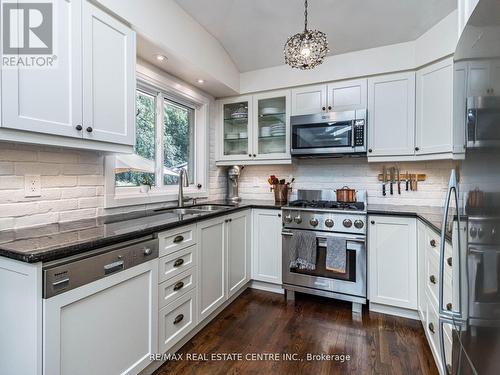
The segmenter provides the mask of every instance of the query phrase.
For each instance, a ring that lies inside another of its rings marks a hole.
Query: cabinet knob
[[[278,214],[278,217],[281,218],[281,214]]]
[[[143,250],[143,254],[146,256],[148,256],[152,254],[152,249],[148,247],[145,247]]]
[[[91,133],[93,130],[94,129],[90,126],[86,128],[86,131],[89,133]]]
[[[197,184],[197,188],[200,189],[202,188],[202,184]]]
[[[253,153],[253,157],[256,157],[258,155],[254,154]]]
[[[452,257],[448,257],[447,259],[447,263],[451,268],[452,264]]]
[[[436,240],[434,239],[433,238],[430,242],[430,246],[432,247],[436,247]]]
[[[180,315],[177,315],[173,322],[174,325],[179,323],[184,319],[184,315],[182,314],[178,314]]]
[[[371,224],[374,225],[375,223],[375,221],[373,220],[371,220]]]
[[[367,152],[372,153],[373,150],[371,148],[367,150],[369,151]]]
[[[446,309],[449,311],[453,310],[452,309],[452,303],[447,303],[446,305]]]
[[[436,277],[433,275],[432,274],[429,278],[429,279],[432,284],[436,284]]]
[[[415,151],[419,151],[421,149],[419,147],[415,147]]]
[[[328,106],[328,110],[332,110],[332,106]]]
[[[75,127],[77,131],[81,131],[83,129],[82,125],[78,124],[79,125],[75,125],[77,126]]]
[[[434,326],[432,322],[428,324],[429,331],[434,334],[435,332]]]
[[[248,154],[249,157],[252,157],[252,154]]]
[[[324,112],[326,109],[326,107],[323,106],[322,109]]]

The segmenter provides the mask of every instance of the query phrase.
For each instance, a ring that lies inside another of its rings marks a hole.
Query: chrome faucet
[[[189,187],[189,180],[187,172],[185,168],[180,168],[179,170],[178,185],[178,207],[182,207],[184,206],[184,202],[185,200],[189,200],[191,198],[185,198],[183,192],[183,187]]]

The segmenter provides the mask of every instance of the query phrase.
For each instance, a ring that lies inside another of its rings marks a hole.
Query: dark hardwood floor
[[[349,303],[301,294],[297,294],[295,303],[287,303],[282,295],[248,289],[191,340],[177,352],[184,354],[182,359],[166,362],[154,375],[179,374],[289,374],[438,374],[420,322],[371,312],[364,310],[362,322],[353,320]],[[350,356],[350,360],[308,360],[307,354],[334,354]],[[279,360],[247,360],[252,353],[280,353]],[[218,360],[210,356],[217,353],[241,353],[242,360]],[[188,360],[187,355],[206,354],[208,360]],[[282,353],[297,354],[294,359],[288,360],[281,357]]]

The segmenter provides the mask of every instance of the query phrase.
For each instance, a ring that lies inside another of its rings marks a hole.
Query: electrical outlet
[[[40,175],[25,175],[25,197],[37,197],[41,196],[41,179]]]

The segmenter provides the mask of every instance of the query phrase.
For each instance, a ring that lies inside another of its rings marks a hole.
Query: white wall
[[[458,40],[457,25],[458,20],[457,11],[454,11],[415,41],[391,45],[327,57],[321,66],[309,71],[303,71],[290,68],[287,64],[243,73],[240,76],[240,93],[248,93],[336,80],[414,69],[448,55],[453,54]]]
[[[217,80],[235,92],[239,92],[239,72],[232,60],[220,43],[189,15],[173,0],[149,0],[145,1],[131,0],[98,0],[102,5],[125,20],[139,33],[166,51],[167,56],[171,56],[186,66],[192,66],[194,71],[204,72],[202,77],[206,80]]]
[[[450,172],[454,163],[450,161],[416,162],[398,163],[402,174],[407,170],[414,173],[423,173],[427,174],[427,181],[419,182],[417,191],[405,191],[402,184],[402,195],[395,194],[391,196],[387,186],[387,197],[382,197],[382,186],[378,179],[378,174],[382,173],[383,163],[369,163],[363,158],[343,158],[339,159],[299,159],[292,165],[256,166],[247,166],[243,170],[240,182],[240,192],[243,199],[262,199],[271,200],[275,197],[270,191],[267,179],[269,175],[273,174],[280,178],[295,177],[294,190],[299,189],[337,189],[345,185],[357,190],[368,190],[368,203],[377,204],[412,205],[429,206],[442,206],[446,194]],[[390,163],[384,164],[389,167],[394,165]],[[394,192],[398,191],[395,185]]]

